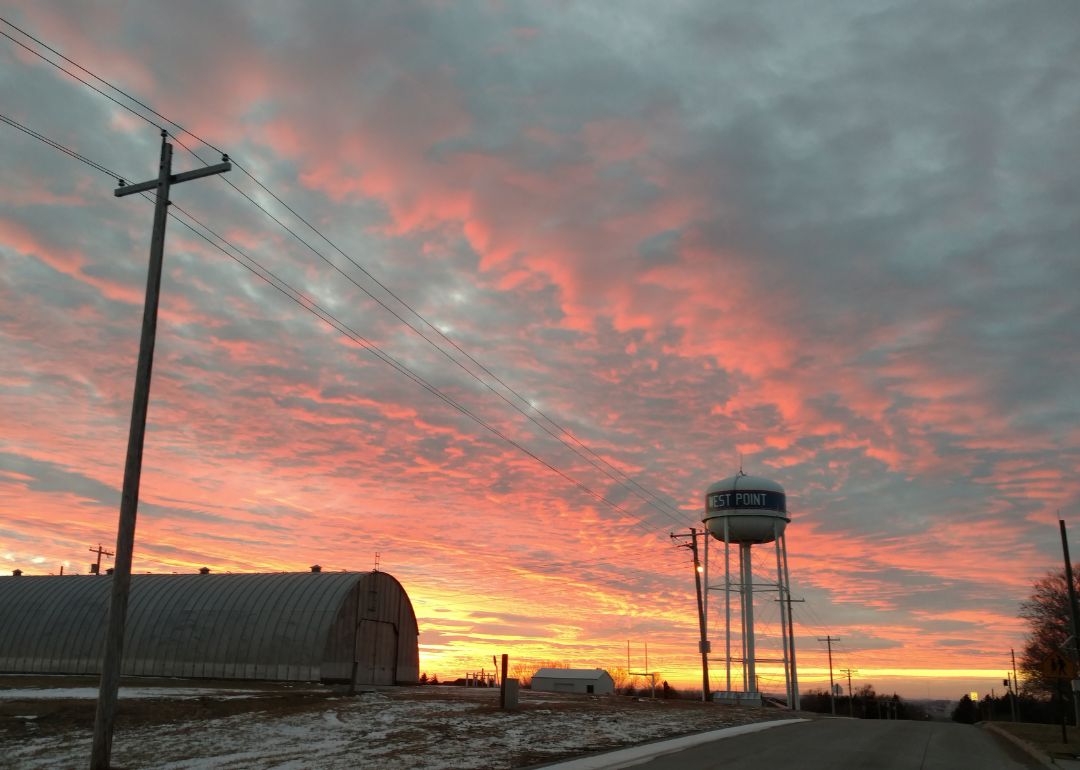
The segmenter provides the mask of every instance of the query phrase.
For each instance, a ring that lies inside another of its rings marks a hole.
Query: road
[[[817,720],[736,736],[664,756],[634,766],[635,770],[740,770],[848,770],[962,770],[969,768],[983,770],[1016,770],[1042,766],[1006,741],[979,727],[952,723],[832,719]]]

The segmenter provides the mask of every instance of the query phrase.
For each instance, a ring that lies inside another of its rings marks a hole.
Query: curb
[[[1014,735],[990,722],[982,722],[983,728],[1003,737],[1030,755],[1041,763],[1046,766],[1053,767],[1058,766],[1051,757],[1033,744]]]
[[[579,758],[544,766],[553,770],[613,770],[643,763],[661,756],[725,738],[756,732],[779,726],[811,721],[807,719],[786,719],[746,724],[643,745],[616,750],[602,754]]]

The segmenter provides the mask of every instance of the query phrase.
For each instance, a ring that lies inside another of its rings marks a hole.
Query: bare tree
[[[1071,635],[1068,592],[1064,569],[1050,571],[1035,582],[1031,595],[1020,606],[1019,617],[1027,622],[1029,629],[1021,655],[1019,665],[1023,677],[1022,688],[1027,694],[1051,696],[1055,691],[1055,684],[1042,676],[1042,663],[1053,651],[1061,649]],[[1080,565],[1073,565],[1074,580],[1080,592]]]
[[[523,660],[514,663],[511,667],[508,675],[513,678],[517,678],[522,687],[531,687],[531,680],[536,671],[541,668],[558,668],[567,669],[571,667],[569,660]]]
[[[615,692],[618,694],[624,692],[626,688],[631,682],[631,678],[627,669],[622,667],[607,668],[607,672],[612,678],[614,685]]]

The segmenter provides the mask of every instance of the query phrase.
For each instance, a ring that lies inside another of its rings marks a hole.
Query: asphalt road
[[[779,727],[705,744],[634,766],[635,770],[710,770],[714,768],[758,770],[929,770],[1014,770],[1041,766],[1007,741],[979,727],[952,723],[832,719],[819,719],[814,721]]]

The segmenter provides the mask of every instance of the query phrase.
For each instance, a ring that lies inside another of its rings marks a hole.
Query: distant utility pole
[[[849,685],[848,691],[849,699],[849,716],[853,717],[853,693],[851,681],[852,674],[858,673],[858,669],[849,669],[840,669],[842,674],[846,674]]]
[[[831,653],[831,644],[835,641],[840,641],[840,638],[834,638],[830,635],[823,639],[818,637],[818,642],[826,642],[828,646],[829,674],[830,674],[830,689],[831,711],[834,716],[836,714],[835,695],[835,688],[833,678],[833,667]]]
[[[690,528],[690,535],[679,535],[671,534],[671,539],[690,537],[690,543],[681,545],[680,547],[688,547],[692,549],[697,598],[700,634],[699,649],[702,659],[703,692],[702,701],[711,701],[708,667],[708,654],[710,650],[710,645],[707,639],[706,622],[702,594],[702,583],[701,578],[702,568],[699,561],[697,538],[699,531],[695,528]]]
[[[139,488],[156,329],[170,189],[172,185],[228,171],[232,168],[226,155],[220,164],[174,175],[171,170],[172,145],[167,142],[167,133],[163,129],[158,178],[130,186],[119,180],[121,186],[113,192],[116,197],[155,190],[156,199],[144,311],[122,492],[118,532],[100,684],[95,721],[90,770],[109,770],[111,748],[121,666],[122,650],[130,583]]]
[[[94,574],[100,574],[100,569],[101,559],[103,555],[106,556],[111,557],[115,554],[103,549],[99,542],[97,549],[91,548],[87,549],[92,553],[97,553],[97,560],[94,566],[93,564],[91,570]]]
[[[1014,648],[1010,649],[1012,659],[1014,692],[1018,696],[1019,690],[1016,668],[1015,653]],[[1014,721],[1020,721],[1020,711],[1018,697],[1017,697],[1016,707]]]
[[[1077,605],[1077,599],[1067,539],[1065,520],[1059,519],[1059,523],[1065,566],[1066,581],[1068,586],[1069,606],[1072,634],[1072,657],[1077,670],[1080,670],[1080,612]],[[1078,726],[1080,726],[1080,693],[1074,689],[1073,693],[1074,699],[1074,709]]]

